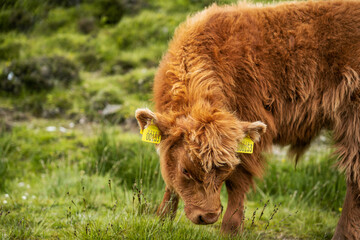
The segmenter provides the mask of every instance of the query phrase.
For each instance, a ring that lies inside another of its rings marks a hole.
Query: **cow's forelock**
[[[184,134],[184,140],[190,154],[194,159],[198,159],[200,160],[205,171],[209,172],[213,167],[228,166],[233,169],[240,161],[237,156],[236,150],[239,139],[241,139],[246,136],[238,126],[238,122],[231,116],[222,116],[207,122],[200,121],[192,118],[191,121],[196,122],[189,125],[192,127],[188,128]]]
[[[189,158],[193,161],[199,160],[205,172],[210,172],[213,167],[229,166],[232,169],[238,164],[240,163],[240,160],[236,157],[235,150],[232,146],[224,146],[220,141],[222,140],[209,140],[199,141],[198,139],[194,141],[188,141],[187,144],[189,148],[189,151],[191,158]]]

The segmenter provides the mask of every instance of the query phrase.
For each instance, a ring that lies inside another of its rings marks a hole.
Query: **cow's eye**
[[[190,177],[190,175],[188,171],[184,168],[182,168],[182,172],[185,176]]]

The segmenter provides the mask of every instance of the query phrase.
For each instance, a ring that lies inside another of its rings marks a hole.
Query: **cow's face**
[[[156,114],[147,109],[138,109],[136,113],[136,117],[142,130],[151,122],[157,125],[161,132],[162,138],[161,142],[157,146],[160,157],[162,175],[167,186],[178,194],[184,201],[186,216],[192,221],[197,224],[210,224],[217,221],[221,213],[220,191],[223,183],[232,173],[235,168],[241,161],[236,152],[238,143],[245,137],[249,136],[255,141],[259,140],[260,134],[264,133],[266,128],[265,124],[258,122],[251,123],[238,121],[232,114],[218,111],[213,112],[209,115],[202,115],[196,112],[191,115],[183,116],[171,116]]]
[[[226,165],[222,166],[214,166],[210,169],[205,168],[200,160],[189,151],[189,147],[185,139],[181,138],[171,144],[171,146],[160,147],[160,151],[161,161],[166,164],[161,164],[161,172],[168,186],[172,187],[180,196],[184,202],[186,216],[192,221],[197,224],[210,224],[216,222],[221,213],[222,209],[220,199],[220,193],[221,187],[224,181],[232,171],[232,168]]]

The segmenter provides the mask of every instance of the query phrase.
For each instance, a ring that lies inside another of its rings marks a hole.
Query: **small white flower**
[[[22,199],[25,200],[28,198],[26,196],[22,196]]]
[[[3,204],[7,204],[7,200],[3,200]]]
[[[34,195],[32,195],[31,198],[34,199],[37,197]]]
[[[24,195],[27,196],[29,195],[26,191]]]
[[[7,77],[7,78],[10,82],[14,77],[14,73],[12,72],[10,72]]]
[[[59,127],[59,131],[63,133],[66,133],[67,129],[63,127]]]
[[[26,189],[30,189],[30,185],[28,183],[26,187],[28,188]]]
[[[8,198],[9,196],[9,194],[5,194],[5,198]]]
[[[25,185],[25,183],[23,182],[19,182],[18,185],[20,187],[24,187]]]
[[[55,130],[58,129],[54,126],[48,126],[47,128],[46,126],[46,131],[51,132],[57,131]]]
[[[75,124],[72,122],[69,123],[69,128],[74,128]]]
[[[82,117],[79,121],[80,124],[84,124],[86,122],[86,118]]]

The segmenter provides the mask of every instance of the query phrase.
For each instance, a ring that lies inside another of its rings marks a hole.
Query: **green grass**
[[[153,78],[158,64],[177,25],[189,15],[212,3],[214,1],[183,0],[169,1],[139,0],[137,6],[130,8],[126,6],[118,22],[108,23],[111,12],[99,11],[100,0],[86,0],[74,5],[76,1],[46,0],[13,0],[6,3],[0,10],[0,18],[4,20],[0,26],[0,75],[15,61],[30,63],[39,58],[61,56],[73,63],[80,70],[80,81],[67,86],[58,86],[50,90],[34,91],[23,89],[17,95],[0,90],[0,239],[227,239],[220,232],[221,220],[210,226],[198,226],[191,223],[185,216],[182,202],[174,221],[159,219],[154,213],[161,200],[165,186],[160,173],[158,156],[153,145],[141,142],[139,133],[132,124],[135,110],[140,107],[152,108],[151,97]],[[335,159],[323,144],[317,143],[296,167],[293,162],[282,154],[266,155],[269,163],[263,180],[257,179],[257,187],[248,194],[245,212],[245,227],[238,239],[330,239],[340,215],[345,192],[345,179],[333,166]],[[118,110],[105,116],[104,108],[115,104]],[[226,192],[223,188],[221,198],[225,209],[227,201]],[[235,0],[218,0],[219,4],[231,3]],[[24,15],[13,19],[8,18],[15,13]],[[10,30],[6,21],[11,21],[14,28]],[[2,81],[9,81],[6,76]]]
[[[164,239],[221,239],[226,237],[220,234],[221,221],[211,226],[196,226],[185,217],[182,203],[174,221],[167,220],[162,221],[153,214],[161,201],[164,185],[160,175],[158,158],[153,145],[141,142],[139,134],[124,133],[115,127],[92,125],[77,125],[73,128],[67,128],[67,133],[46,131],[46,126],[68,126],[68,121],[47,120],[28,123],[20,123],[10,132],[3,132],[0,139],[1,163],[6,165],[0,178],[3,185],[0,197],[0,233],[3,238],[45,238],[118,239],[122,238],[139,239],[157,238]],[[328,159],[330,152],[311,154],[295,168],[291,162],[279,161],[277,156],[269,156],[269,167],[263,181],[258,181],[257,191],[249,193],[246,205],[245,229],[241,236],[245,239],[330,239],[340,214],[341,203],[344,196],[345,184],[343,177],[335,170],[331,168],[331,163]],[[223,190],[222,199],[225,209],[227,196]],[[260,214],[264,207],[264,213],[259,221]]]

